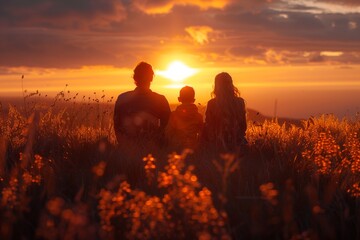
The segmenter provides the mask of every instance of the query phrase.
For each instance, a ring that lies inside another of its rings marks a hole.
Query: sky
[[[104,91],[108,97],[133,89],[132,71],[138,62],[145,61],[151,63],[157,73],[152,84],[152,89],[166,96],[171,103],[176,103],[179,87],[187,84],[196,89],[196,102],[205,105],[210,98],[215,74],[225,71],[231,74],[248,107],[270,116],[275,114],[275,102],[277,103],[276,114],[280,116],[303,118],[324,113],[333,113],[340,117],[353,116],[360,111],[360,0],[354,0],[204,0],[54,0],[14,1],[0,0],[0,99],[9,96],[22,96],[22,90],[37,91],[50,95],[66,89],[86,95]],[[174,60],[179,60],[194,70],[195,74],[179,82],[166,78],[160,74]]]

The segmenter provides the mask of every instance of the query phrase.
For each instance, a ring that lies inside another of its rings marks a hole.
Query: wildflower
[[[259,188],[264,199],[265,199],[271,203],[272,205],[276,205],[278,202],[277,198],[278,194],[278,191],[274,188],[274,184],[271,182],[268,183],[260,185],[260,187]]]
[[[336,142],[334,138],[330,132],[321,132],[319,135],[314,147],[312,150],[307,150],[302,153],[303,157],[308,160],[313,162],[317,168],[317,172],[324,174],[329,173],[334,170],[336,165],[337,165],[340,158],[340,146]]]
[[[156,169],[155,163],[155,159],[150,153],[149,155],[143,158],[143,160],[145,163],[146,164],[144,168],[145,168],[145,171],[147,179],[149,184],[151,184],[154,178],[155,178],[155,174],[154,170]]]
[[[57,198],[52,199],[47,202],[46,207],[50,214],[55,215],[53,216],[58,216],[62,213],[62,209],[64,205],[65,202],[64,201],[62,198],[57,197]]]
[[[347,192],[352,196],[357,198],[360,197],[360,183],[355,183],[349,188],[348,188]]]
[[[100,161],[97,165],[93,166],[92,171],[97,177],[99,177],[103,176],[103,175],[105,171],[106,166],[106,162],[102,161]]]

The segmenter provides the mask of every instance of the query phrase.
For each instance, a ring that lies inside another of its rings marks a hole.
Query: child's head
[[[182,103],[193,103],[195,100],[195,92],[193,88],[188,86],[184,86],[180,91],[180,96],[178,97],[178,101]]]

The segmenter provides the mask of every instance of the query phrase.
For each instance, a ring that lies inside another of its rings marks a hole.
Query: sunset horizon
[[[278,104],[277,116],[281,117],[302,118],[307,118],[311,116],[319,116],[323,114],[334,114],[339,117],[353,117],[360,111],[357,99],[360,91],[360,84],[357,80],[357,75],[349,76],[349,80],[337,81],[342,73],[350,71],[340,67],[336,68],[318,65],[319,73],[332,69],[333,73],[329,81],[320,80],[325,76],[314,76],[314,70],[304,66],[285,67],[281,66],[273,67],[266,66],[264,67],[224,68],[195,68],[199,71],[195,74],[180,81],[174,81],[156,73],[152,85],[152,89],[166,96],[170,104],[178,104],[177,98],[181,87],[186,85],[194,87],[196,92],[196,103],[206,106],[207,101],[211,99],[211,94],[213,90],[213,77],[220,72],[228,72],[233,75],[234,82],[239,89],[241,96],[245,98],[248,107],[268,116],[273,116],[275,100]],[[85,67],[85,69],[62,70],[54,69],[47,69],[47,73],[24,74],[20,72],[4,79],[11,79],[11,83],[1,88],[1,94],[0,101],[4,101],[8,97],[17,97],[22,98],[24,94],[22,90],[26,91],[25,95],[38,91],[44,96],[52,97],[65,89],[70,92],[69,96],[78,94],[87,98],[93,96],[95,91],[99,94],[105,94],[106,99],[114,98],[121,93],[135,89],[131,68],[117,68],[106,66],[108,67]],[[293,77],[281,76],[284,71],[299,76],[299,80]],[[275,75],[267,77],[269,73]],[[166,69],[156,70],[154,71],[163,71]],[[355,70],[360,72],[360,67]],[[333,103],[336,98],[337,103]]]

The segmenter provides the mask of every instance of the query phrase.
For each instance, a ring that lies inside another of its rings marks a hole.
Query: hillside
[[[272,121],[275,119],[272,117],[264,115],[258,111],[254,109],[250,108],[247,108],[247,120],[253,122],[251,123],[258,124],[256,125],[262,124],[266,121]],[[296,119],[290,118],[280,117],[276,119],[278,123],[281,124],[285,123],[289,125],[294,124],[292,125],[300,126],[301,124],[301,120],[303,119]],[[206,106],[200,105],[198,105],[199,112],[205,117]],[[171,104],[170,107],[173,111],[175,109],[177,105],[173,104]]]

